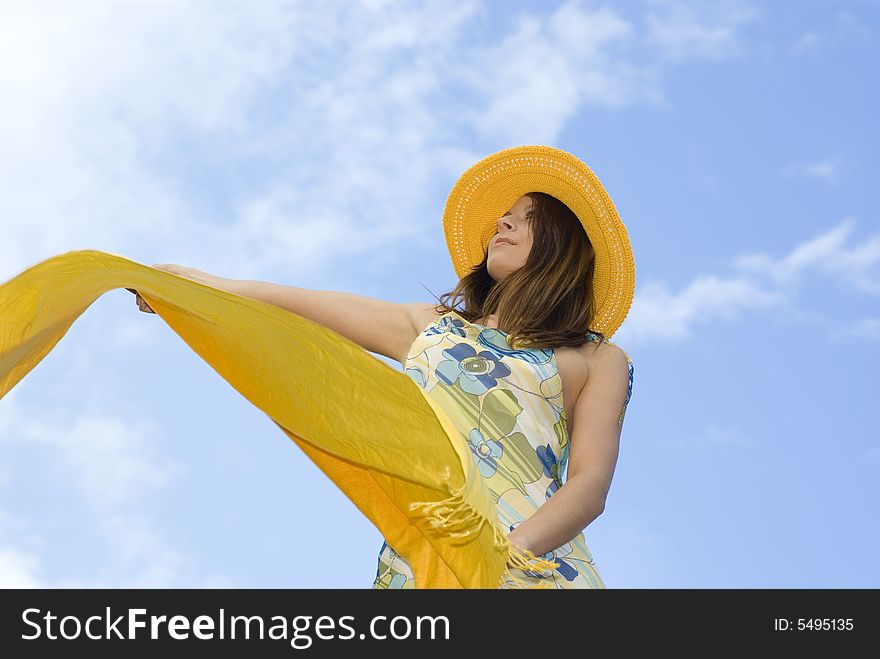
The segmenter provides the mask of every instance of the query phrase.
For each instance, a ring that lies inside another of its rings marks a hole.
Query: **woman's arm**
[[[418,332],[413,310],[424,308],[424,304],[416,303],[408,304],[391,302],[345,292],[335,291],[313,290],[258,280],[241,280],[224,278],[189,267],[170,264],[159,264],[153,266],[227,292],[272,304],[318,323],[353,341],[367,350],[403,362],[410,347]]]
[[[560,547],[575,537],[605,510],[605,502],[617,461],[622,424],[618,423],[623,406],[628,396],[629,370],[627,357],[619,347],[604,343],[591,360],[589,377],[575,404],[570,435],[570,452],[567,479],[563,486],[541,505],[532,516],[525,520],[508,535],[510,541],[539,555]]]

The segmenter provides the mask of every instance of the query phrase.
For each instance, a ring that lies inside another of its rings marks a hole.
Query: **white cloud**
[[[176,547],[161,529],[160,521],[145,503],[159,496],[170,482],[183,474],[183,468],[175,461],[159,454],[154,434],[148,424],[86,412],[76,413],[57,409],[37,415],[20,408],[14,388],[2,401],[3,413],[0,417],[0,447],[6,460],[23,464],[25,451],[34,451],[40,455],[39,468],[26,475],[27,479],[46,483],[46,492],[65,491],[65,505],[77,506],[77,499],[94,526],[83,530],[84,534],[95,532],[101,539],[102,572],[83,577],[52,579],[37,575],[52,571],[53,546],[44,539],[51,527],[42,530],[42,521],[22,522],[11,509],[0,510],[0,587],[76,587],[168,587],[181,585],[216,587],[229,584],[223,577],[198,573],[196,558]],[[26,477],[16,471],[3,486],[6,490],[17,485],[14,479]]]
[[[568,2],[548,16],[522,15],[510,33],[478,51],[466,64],[464,75],[479,96],[485,96],[485,106],[468,109],[473,115],[473,123],[484,138],[508,142],[551,143],[583,105],[618,107],[658,94],[648,73],[633,65],[629,51],[636,36],[633,27],[616,12],[608,8],[587,9],[578,2]]]
[[[4,240],[0,245],[0,261],[13,273],[43,258],[71,249],[95,247],[147,262],[180,262],[233,277],[254,277],[278,270],[288,277],[320,272],[338,259],[425,236],[424,224],[438,222],[441,211],[425,196],[437,176],[451,178],[495,147],[518,143],[554,143],[569,122],[587,105],[614,107],[661,98],[660,69],[640,51],[641,34],[610,5],[601,8],[575,1],[558,5],[547,15],[527,9],[502,27],[484,25],[490,12],[485,2],[451,0],[344,3],[162,1],[120,4],[106,0],[92,0],[69,12],[57,1],[0,6],[0,178],[6,187],[0,201]],[[689,47],[676,46],[665,21],[685,11],[675,5],[662,5],[648,31],[661,47],[696,56],[724,51],[705,42],[734,43],[742,11],[707,12],[723,27],[721,37],[688,36]],[[697,36],[710,29],[691,11],[686,22]]]
[[[71,12],[60,3],[3,4],[0,12],[0,135],[5,150],[0,163],[0,177],[9,187],[0,206],[4,235],[0,257],[12,267],[76,246],[128,250],[141,239],[154,249],[161,241],[199,228],[201,219],[160,157],[163,149],[174,149],[175,167],[186,157],[186,149],[173,143],[185,133],[191,145],[205,132],[232,134],[241,130],[255,90],[276,74],[300,39],[284,39],[286,21],[271,4],[245,8],[235,4],[157,2],[125,4],[93,1],[81,3]]]
[[[680,292],[671,292],[666,282],[654,281],[645,283],[638,288],[626,320],[617,334],[623,338],[615,339],[625,346],[637,341],[687,339],[699,324],[706,324],[720,319],[731,320],[748,310],[769,309],[782,302],[780,294],[766,287],[757,279],[740,276],[722,276],[710,274],[698,276]]]
[[[800,34],[791,46],[792,53],[796,55],[817,54],[828,48],[839,44],[850,45],[855,41],[865,40],[871,37],[873,31],[870,27],[868,22],[843,10],[836,13],[833,20],[818,30],[810,30]]]
[[[47,462],[53,479],[70,480],[75,492],[84,497],[92,507],[103,512],[123,510],[146,495],[162,489],[170,482],[184,475],[183,467],[162,453],[155,438],[160,434],[149,420],[130,420],[84,410],[63,409],[56,406],[39,414],[28,413],[19,401],[22,389],[14,387],[2,400],[3,414],[0,418],[0,446],[5,451],[26,447],[52,457]]]
[[[684,435],[661,440],[667,447],[688,452],[709,453],[715,454],[719,448],[730,447],[744,447],[753,444],[753,440],[739,429],[731,426],[721,426],[710,424],[700,430],[694,435]]]
[[[843,168],[844,158],[841,156],[836,156],[832,158],[805,163],[800,163],[790,164],[783,167],[780,173],[784,176],[803,176],[818,179],[833,186],[837,186],[843,175]]]
[[[13,515],[0,508],[0,588],[42,588],[46,585],[40,576],[40,552],[47,547],[43,538],[33,527],[26,518]],[[5,488],[7,483],[1,483],[0,488]],[[0,438],[4,433],[0,426]],[[4,419],[0,415],[0,422]]]
[[[646,43],[656,48],[662,56],[674,60],[692,56],[715,58],[729,57],[743,53],[738,33],[742,26],[762,17],[756,5],[735,1],[717,2],[700,2],[676,0],[652,0],[648,4],[657,8],[649,12],[646,18],[647,30]]]
[[[844,337],[849,336],[865,340],[875,341],[880,339],[880,317],[867,317],[858,320],[850,327],[845,327],[838,331],[838,335]]]
[[[851,245],[846,244],[854,227],[854,220],[848,219],[824,233],[794,246],[786,256],[775,258],[764,253],[745,254],[733,259],[735,272],[729,275],[701,274],[679,292],[673,292],[664,281],[650,281],[638,287],[629,314],[613,340],[628,347],[634,342],[644,342],[687,339],[699,325],[719,320],[732,321],[751,311],[793,309],[800,281],[811,272],[834,277],[842,286],[871,295],[880,295],[880,234],[874,234]],[[871,327],[869,322],[864,329],[868,333]]]
[[[40,588],[45,587],[37,577],[38,559],[33,556],[15,549],[0,547],[0,588]]]
[[[814,271],[827,275],[837,277],[841,284],[870,295],[880,295],[880,274],[877,270],[880,263],[880,234],[875,234],[859,240],[852,246],[846,245],[855,226],[855,219],[848,218],[829,230],[796,246],[783,258],[775,259],[765,254],[744,255],[735,260],[736,267],[745,272],[761,276],[777,287],[792,288],[807,271]]]

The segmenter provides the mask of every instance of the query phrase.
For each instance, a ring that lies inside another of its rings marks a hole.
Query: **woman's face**
[[[525,216],[532,206],[532,200],[527,196],[523,195],[514,204],[509,211],[499,218],[497,222],[496,232],[490,240],[488,247],[488,255],[487,268],[490,275],[496,282],[501,281],[524,265],[530,252],[532,244],[532,233],[531,220]]]

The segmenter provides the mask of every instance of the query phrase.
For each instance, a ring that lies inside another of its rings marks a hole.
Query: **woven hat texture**
[[[525,145],[502,150],[487,156],[466,170],[457,181],[447,199],[443,216],[444,234],[455,271],[459,278],[465,276],[484,259],[489,242],[497,229],[497,221],[524,193],[537,191],[552,195],[568,206],[580,220],[595,250],[594,289],[594,306],[596,313],[592,328],[610,338],[622,323],[631,306],[635,284],[635,263],[627,230],[606,190],[592,170],[576,156],[557,148],[539,145]]]

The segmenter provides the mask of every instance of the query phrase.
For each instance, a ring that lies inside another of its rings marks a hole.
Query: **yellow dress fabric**
[[[34,368],[61,339],[75,320],[103,293],[118,288],[135,288],[164,322],[241,395],[265,413],[327,475],[408,561],[420,588],[498,588],[523,568],[547,569],[556,566],[510,543],[496,511],[492,496],[473,459],[467,441],[443,409],[411,379],[336,332],[280,307],[233,294],[101,250],[76,250],[41,261],[0,286],[0,399]]]
[[[452,310],[428,324],[412,344],[404,364],[405,373],[442,406],[467,442],[482,479],[488,486],[502,526],[509,532],[529,517],[562,486],[569,454],[569,432],[563,402],[562,383],[553,349],[514,349],[503,331],[470,322]],[[533,570],[514,569],[499,587],[547,586],[559,589],[606,588],[582,534],[541,557],[558,565],[553,569]],[[373,589],[405,589],[417,587],[419,577],[399,550],[386,539],[380,550]],[[629,387],[621,418],[632,395],[633,364],[628,355]],[[598,336],[590,332],[588,340],[598,340]]]

